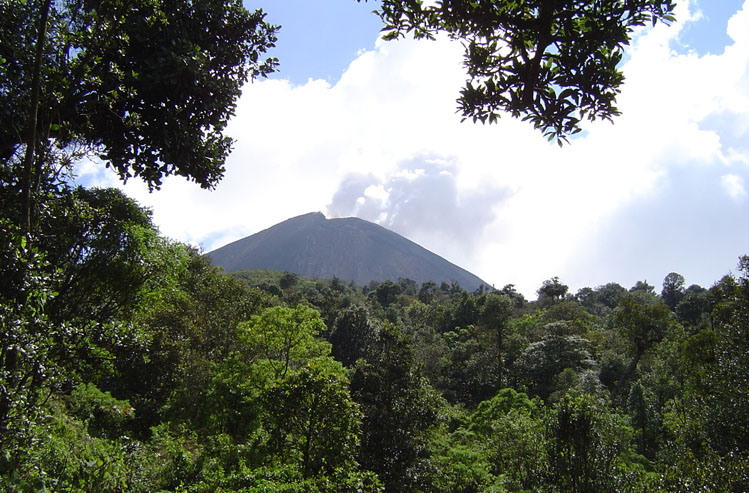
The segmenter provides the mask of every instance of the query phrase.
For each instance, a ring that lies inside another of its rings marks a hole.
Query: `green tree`
[[[31,230],[34,204],[39,202],[40,185],[58,174],[84,155],[99,157],[124,180],[136,176],[157,189],[164,176],[175,174],[190,178],[204,187],[212,187],[223,174],[223,164],[232,142],[222,134],[246,79],[265,75],[274,69],[275,60],[261,57],[275,42],[276,27],[265,23],[263,11],[248,12],[238,0],[188,0],[88,2],[76,0],[30,2],[10,0],[0,4],[0,106],[4,123],[0,132],[0,159],[8,186],[19,192],[12,214],[26,231]]]
[[[559,386],[558,376],[567,369],[577,372],[593,368],[595,364],[590,351],[590,342],[578,336],[557,334],[552,334],[543,337],[540,341],[530,344],[515,362],[512,369],[513,373],[518,380],[527,386],[529,392],[547,400]]]
[[[365,355],[366,349],[370,342],[375,336],[375,328],[370,324],[368,312],[365,308],[359,306],[357,307],[351,307],[341,311],[336,319],[333,331],[329,339],[332,346],[332,355],[345,366],[349,367],[359,358]]]
[[[685,293],[684,284],[685,284],[685,280],[683,276],[675,272],[671,272],[664,278],[662,286],[661,297],[666,305],[673,311],[683,298]]]
[[[616,283],[610,283],[598,287],[594,290],[590,288],[583,288],[578,291],[576,298],[589,313],[600,316],[604,316],[611,312],[618,304],[621,299],[627,294],[627,289]]]
[[[486,334],[482,334],[477,327],[470,325],[466,327],[458,327],[443,334],[443,339],[449,351],[448,355],[448,363],[443,371],[444,377],[439,380],[439,388],[450,402],[459,402],[466,405],[473,406],[494,394],[501,385],[495,344]]]
[[[0,219],[0,319],[0,446],[6,455],[4,469],[15,470],[20,452],[29,438],[29,425],[35,423],[40,412],[40,404],[59,378],[60,369],[52,354],[56,339],[68,331],[68,327],[55,325],[50,322],[44,310],[45,305],[54,294],[49,287],[49,280],[46,273],[49,267],[42,253],[28,243],[27,235],[22,234],[19,227],[4,219]]]
[[[284,272],[279,281],[279,284],[282,290],[287,290],[291,289],[299,282],[298,275],[294,273]]]
[[[303,480],[311,477],[324,476],[332,477],[342,471],[357,472],[359,468],[356,459],[361,418],[358,406],[351,398],[347,370],[331,357],[331,345],[316,338],[325,329],[318,312],[304,305],[293,308],[271,307],[239,326],[240,338],[245,347],[232,358],[236,362],[230,363],[228,375],[234,378],[235,384],[245,388],[249,398],[237,404],[248,407],[259,406],[262,412],[258,417],[263,429],[259,436],[258,446],[268,455],[262,461],[265,465],[288,464],[298,470]],[[240,407],[234,410],[238,415],[246,412]],[[229,385],[226,390],[231,392],[234,385]]]
[[[526,304],[526,300],[522,294],[518,292],[513,284],[507,284],[500,291],[511,298],[516,308],[522,308]]]
[[[40,392],[48,394],[63,386],[72,388],[81,378],[100,379],[112,373],[117,354],[130,353],[143,355],[144,335],[138,326],[130,323],[136,308],[165,274],[160,261],[166,243],[158,238],[149,213],[116,190],[70,190],[63,188],[49,201],[35,233],[24,233],[8,219],[2,219],[2,297],[0,301],[5,307],[2,354],[0,364],[9,381],[5,389],[19,396],[24,394],[23,405],[27,410],[35,408]],[[10,406],[21,403],[14,398],[0,399],[0,426],[5,426]]]
[[[277,307],[266,308],[261,314],[253,316],[248,322],[240,324],[238,329],[240,339],[246,347],[251,349],[256,358],[256,364],[265,366],[271,379],[277,380],[285,377],[289,372],[297,369],[314,357],[330,354],[330,344],[316,338],[326,328],[318,312],[307,306],[299,304],[295,308]]]
[[[537,290],[538,298],[538,302],[543,305],[553,304],[562,300],[568,291],[568,286],[560,282],[558,277],[554,277],[550,279],[543,281],[542,286]]]
[[[375,472],[383,483],[387,491],[412,491],[422,488],[423,470],[428,460],[428,432],[439,423],[441,407],[444,403],[413,367],[414,356],[410,341],[392,324],[386,323],[370,346],[366,357],[359,360],[354,367],[351,377],[351,391],[363,414],[362,435],[359,461],[363,468]]]
[[[495,352],[496,366],[498,372],[497,379],[501,385],[505,369],[505,365],[503,357],[505,349],[505,339],[508,328],[508,324],[513,306],[513,300],[506,294],[491,293],[486,296],[480,317],[480,325],[490,334]]]
[[[530,414],[537,411],[537,400],[530,400],[526,393],[518,392],[511,388],[504,388],[498,392],[495,396],[490,399],[481,402],[471,416],[469,429],[474,432],[484,435],[490,433],[492,424],[501,417],[514,410]]]
[[[384,308],[386,308],[395,302],[402,291],[401,285],[388,280],[378,285],[375,291],[376,301]]]
[[[646,281],[637,281],[629,290],[630,293],[641,292],[648,294],[655,295],[655,288],[651,285]]]
[[[541,483],[541,476],[538,472],[543,469],[546,458],[544,428],[538,400],[532,400],[524,393],[520,393],[510,388],[501,389],[493,398],[480,403],[470,418],[469,430],[475,433],[484,447],[493,473],[507,479],[507,485],[509,490],[538,490]]]
[[[434,299],[436,295],[437,290],[437,286],[434,282],[430,281],[425,281],[421,286],[418,293],[418,300],[425,304],[430,304]]]
[[[502,480],[490,472],[491,466],[489,462],[485,448],[474,434],[461,428],[452,433],[441,435],[431,441],[430,446],[434,464],[434,468],[430,482],[433,491],[448,491],[458,493],[475,493],[487,491],[505,491],[502,487]]]
[[[708,290],[705,289],[698,285],[691,285],[686,290],[683,297],[676,307],[675,311],[678,319],[681,323],[692,328],[693,331],[703,326],[709,326],[710,322],[710,313],[712,309],[712,304]]]
[[[624,287],[616,283],[608,283],[596,289],[599,301],[610,310],[613,310],[618,304],[621,299],[626,295],[627,291]]]
[[[465,118],[493,123],[505,112],[530,122],[550,139],[556,138],[561,143],[568,136],[581,130],[579,123],[582,119],[610,119],[619,113],[614,102],[624,78],[618,66],[634,28],[652,22],[671,21],[675,3],[671,0],[608,1],[603,4],[582,0],[547,1],[543,0],[517,1],[499,0],[480,2],[443,0],[435,4],[412,0],[383,0],[378,12],[384,23],[385,39],[393,39],[411,32],[416,38],[432,38],[441,31],[464,42],[468,80],[459,98],[459,107]]]
[[[479,308],[474,297],[467,292],[464,291],[460,293],[460,297],[453,310],[453,327],[465,327],[478,324],[479,312]]]
[[[663,340],[673,322],[673,316],[667,306],[653,295],[642,291],[636,290],[623,298],[612,315],[611,321],[626,341],[628,354],[631,358],[630,363],[619,380],[616,389],[617,395],[626,395],[625,390],[635,373],[638,364],[644,355],[657,343]]]
[[[549,491],[585,493],[609,492],[618,491],[617,476],[618,463],[631,446],[632,430],[625,425],[622,417],[609,411],[603,403],[588,395],[566,396],[557,404],[547,419],[548,447],[548,474],[547,481]]]
[[[105,324],[117,318],[126,319],[156,281],[161,267],[159,253],[164,245],[151,219],[151,213],[116,189],[85,189],[79,187],[68,192],[62,191],[47,204],[48,211],[40,218],[38,245],[46,250],[47,259],[61,272],[53,286],[58,295],[47,307],[50,317],[57,322],[76,321],[80,324]]]
[[[149,291],[145,294],[132,319],[133,324],[144,331],[144,339],[139,347],[114,351],[116,372],[101,379],[100,386],[131,402],[138,411],[135,420],[138,431],[148,433],[149,428],[166,419],[190,422],[193,427],[241,435],[245,425],[251,426],[251,418],[236,429],[233,413],[228,411],[217,420],[212,399],[224,398],[226,409],[243,400],[244,387],[238,385],[233,393],[223,392],[228,381],[238,383],[229,378],[217,364],[231,361],[234,355],[245,350],[237,329],[239,324],[258,314],[268,301],[262,292],[248,288],[240,281],[223,274],[198,252],[183,245],[166,243],[157,260],[165,272],[158,281],[152,278]],[[255,353],[246,351],[249,359]]]
[[[643,386],[641,382],[636,382],[631,389],[627,401],[627,407],[630,417],[630,422],[636,433],[634,440],[637,447],[638,452],[651,460],[655,460],[661,433],[661,417],[654,403],[655,398],[650,390]]]
[[[359,439],[359,429],[361,422],[361,413],[349,394],[347,373],[339,363],[328,359],[321,358],[310,362],[304,367],[273,384],[263,395],[265,425],[269,433],[272,453],[283,462],[292,461],[299,469],[304,479],[322,474],[332,476],[337,468],[356,469],[357,465],[355,460]]]
[[[542,316],[542,321],[548,324],[556,322],[565,322],[569,328],[569,333],[581,335],[586,333],[592,327],[595,317],[588,313],[578,301],[574,299],[566,299],[554,304],[544,310]]]
[[[684,398],[682,412],[675,413],[676,426],[683,438],[699,452],[699,444],[708,444],[720,457],[733,452],[749,459],[749,403],[744,392],[749,386],[749,255],[740,258],[738,278],[726,277],[710,290],[717,301],[713,313],[713,330],[704,330],[687,339],[682,347],[682,360],[688,383]]]

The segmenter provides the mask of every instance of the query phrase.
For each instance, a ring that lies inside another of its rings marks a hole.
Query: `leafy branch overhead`
[[[468,78],[458,100],[458,109],[467,120],[495,123],[504,112],[530,122],[550,140],[556,139],[560,146],[570,136],[581,131],[580,120],[611,119],[620,113],[615,104],[624,77],[618,66],[635,27],[652,23],[673,21],[674,1],[670,0],[446,0],[435,2],[416,0],[383,0],[378,14],[385,24],[384,39],[396,39],[408,33],[417,38],[433,39],[437,33],[447,33],[451,38],[462,40],[465,48],[464,60]]]

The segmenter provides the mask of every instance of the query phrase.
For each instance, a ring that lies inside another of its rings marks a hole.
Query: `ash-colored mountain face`
[[[302,276],[323,279],[336,278],[362,285],[375,281],[396,280],[400,278],[409,278],[420,284],[429,280],[436,283],[457,281],[465,290],[473,291],[483,284],[489,286],[478,277],[399,235],[373,223],[357,218],[327,219],[320,211],[289,219],[258,233],[236,241],[208,253],[211,262],[229,272],[252,269],[266,269],[291,272]]]

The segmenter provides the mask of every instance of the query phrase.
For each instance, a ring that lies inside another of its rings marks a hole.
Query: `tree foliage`
[[[610,413],[602,404],[590,396],[569,396],[559,402],[553,411],[550,421],[548,431],[550,439],[549,462],[550,490],[564,492],[568,491],[583,492],[617,491],[617,462],[628,449],[631,438],[631,432],[620,416]]]
[[[246,79],[265,75],[274,69],[275,61],[261,57],[274,43],[277,28],[265,22],[263,11],[247,12],[239,1],[211,0],[190,0],[87,2],[76,0],[30,2],[10,0],[0,4],[0,105],[4,124],[0,132],[0,160],[6,169],[8,184],[19,192],[17,211],[19,223],[30,229],[33,209],[42,182],[70,169],[71,164],[82,156],[97,157],[124,179],[140,177],[152,188],[160,186],[163,177],[174,174],[190,178],[205,188],[214,186],[223,174],[223,164],[232,142],[222,134]]]
[[[671,0],[651,0],[592,2],[585,0],[530,0],[516,1],[500,0],[477,2],[458,0],[442,0],[435,3],[416,0],[384,0],[378,12],[384,23],[385,39],[393,39],[410,32],[417,38],[434,38],[440,31],[462,41],[465,47],[464,62],[468,78],[458,100],[458,108],[464,117],[477,121],[493,123],[504,113],[529,121],[547,137],[561,142],[581,130],[580,120],[610,119],[620,113],[614,103],[624,78],[618,66],[635,27],[659,21],[671,22],[675,3]]]
[[[157,188],[164,176],[180,173],[209,188],[218,180],[229,143],[222,133],[243,81],[272,70],[274,61],[260,59],[275,40],[275,28],[234,0],[35,1],[7,0],[0,5],[0,208],[0,489],[6,491],[301,491],[317,492],[455,491],[746,491],[749,435],[748,384],[749,257],[741,257],[737,276],[726,276],[707,290],[669,273],[659,296],[646,281],[628,291],[614,282],[570,296],[556,277],[544,282],[535,301],[527,301],[511,286],[466,292],[456,283],[422,284],[404,278],[360,287],[338,280],[310,280],[286,273],[226,276],[195,249],[160,237],[147,211],[117,190],[72,188],[67,172],[75,158],[99,156],[125,179],[136,176]],[[429,37],[441,30],[466,41],[471,78],[463,97],[474,97],[474,118],[493,121],[492,111],[509,110],[560,138],[576,129],[578,116],[611,117],[617,78],[614,64],[634,25],[670,18],[671,1],[440,2],[383,0],[381,12],[392,38],[408,31]]]

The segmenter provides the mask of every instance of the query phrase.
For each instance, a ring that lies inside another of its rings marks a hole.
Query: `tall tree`
[[[609,411],[604,404],[592,396],[583,394],[578,396],[567,396],[556,405],[554,410],[547,418],[547,432],[549,436],[548,455],[548,482],[553,486],[549,491],[558,491],[588,493],[607,491],[618,491],[616,460],[629,450],[631,442],[631,431],[620,416]]]
[[[671,272],[664,278],[662,286],[661,296],[665,304],[673,311],[674,311],[676,307],[683,298],[685,293],[684,284],[685,286],[685,280],[683,276],[675,272]]]
[[[629,355],[631,358],[630,363],[618,383],[615,392],[620,395],[625,395],[623,392],[633,376],[640,360],[654,345],[662,340],[667,333],[669,327],[673,322],[673,316],[668,307],[650,293],[635,290],[623,298],[612,316],[612,322],[620,331],[627,343]]]
[[[386,323],[371,343],[366,357],[358,360],[351,373],[351,391],[363,414],[361,447],[359,461],[363,467],[376,473],[388,491],[411,491],[423,489],[421,469],[427,457],[427,432],[439,422],[439,411],[442,401],[413,367],[414,359],[411,343],[396,326]]]
[[[513,305],[513,301],[507,294],[490,293],[486,297],[480,319],[480,323],[483,328],[488,331],[494,344],[496,366],[498,374],[498,382],[502,384],[504,369],[505,367],[503,358],[503,354],[505,350],[505,339],[507,328],[507,324],[510,318]]]
[[[375,328],[370,324],[369,317],[366,309],[360,306],[353,306],[341,311],[336,318],[333,331],[329,338],[329,342],[331,343],[333,356],[345,366],[349,367],[359,358],[365,355],[365,350],[371,341],[375,336]]]
[[[634,28],[650,22],[671,21],[676,2],[669,0],[614,0],[603,2],[584,0],[494,0],[486,1],[444,0],[433,2],[414,0],[383,0],[378,13],[385,24],[385,38],[393,39],[411,32],[416,38],[433,38],[440,31],[465,42],[464,57],[468,80],[457,102],[465,118],[493,123],[505,112],[530,122],[550,139],[561,141],[581,130],[579,124],[582,119],[609,119],[619,114],[614,102],[624,78],[618,67]]]
[[[50,392],[63,383],[70,386],[84,371],[93,377],[103,362],[111,359],[114,350],[138,344],[138,329],[127,322],[136,304],[144,299],[145,291],[162,277],[165,268],[158,261],[166,243],[159,240],[148,212],[116,190],[62,190],[46,205],[50,213],[43,215],[42,229],[34,242],[7,218],[0,219],[0,326],[0,343],[0,379],[9,378],[8,384],[0,384],[0,430],[13,418],[12,407],[22,404],[21,408],[34,409],[40,392]],[[6,396],[24,396],[22,402]]]
[[[109,2],[7,0],[0,5],[0,106],[4,123],[0,132],[0,162],[18,198],[13,214],[26,231],[31,230],[34,205],[41,182],[59,174],[83,155],[100,158],[123,178],[140,177],[152,188],[158,188],[164,176],[175,174],[187,177],[207,188],[215,185],[222,175],[224,161],[230,150],[231,140],[222,134],[246,79],[265,75],[274,69],[275,59],[262,60],[263,55],[274,43],[277,28],[265,22],[263,11],[247,12],[239,0],[117,0]]]
[[[556,277],[543,281],[542,285],[537,291],[538,297],[538,301],[543,304],[549,304],[558,302],[562,300],[568,291],[568,286],[560,282],[558,277]]]
[[[272,452],[282,460],[296,461],[303,478],[322,474],[333,475],[336,468],[357,468],[355,459],[361,415],[349,392],[347,373],[339,363],[328,357],[311,361],[299,370],[274,383],[263,395],[266,424],[269,432]]]

